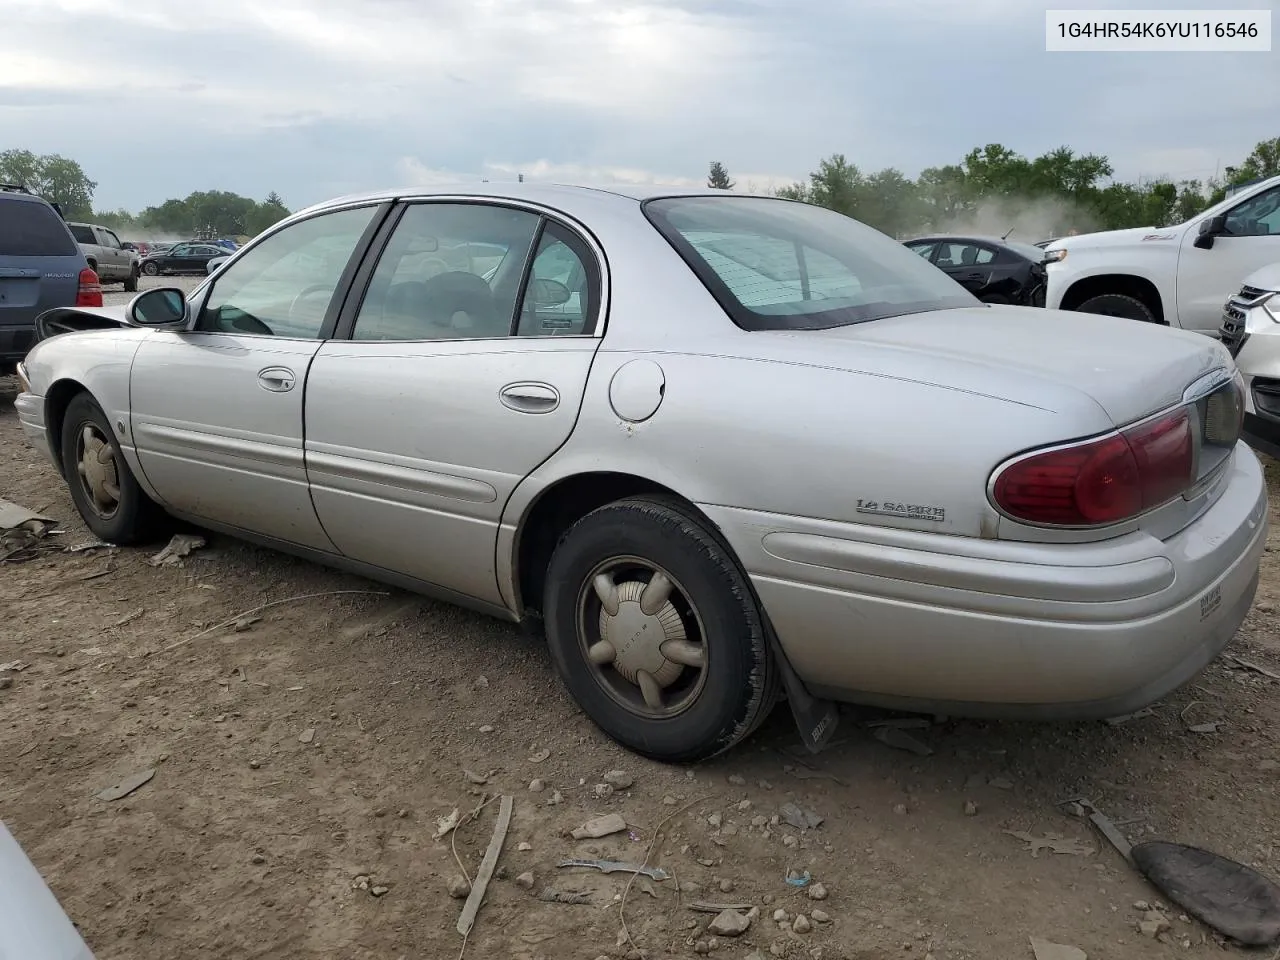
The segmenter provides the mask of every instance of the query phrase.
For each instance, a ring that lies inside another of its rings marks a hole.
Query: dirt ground
[[[0,564],[0,660],[30,663],[0,694],[0,813],[101,960],[196,958],[454,958],[463,946],[448,882],[459,872],[449,839],[434,840],[438,819],[503,792],[515,798],[511,828],[465,956],[524,960],[683,956],[838,958],[1029,958],[1031,936],[1081,947],[1091,959],[1221,955],[1213,933],[1169,909],[1170,932],[1157,941],[1140,933],[1135,902],[1159,897],[1080,821],[1054,804],[1085,794],[1135,837],[1158,837],[1202,845],[1280,877],[1278,698],[1273,680],[1223,659],[1147,716],[1120,724],[1032,725],[947,721],[909,732],[935,751],[920,757],[873,740],[864,713],[847,712],[834,748],[802,763],[785,706],[748,743],[714,763],[687,770],[645,762],[606,741],[565,696],[540,645],[509,626],[219,536],[175,567],[150,567],[152,549],[65,551],[88,539],[60,479],[22,440],[12,405],[17,382],[0,377],[0,494],[59,520],[46,550],[28,562]],[[1262,593],[1231,653],[1280,673],[1274,606],[1280,582],[1273,545],[1264,559]],[[666,817],[673,817],[650,857],[675,879],[632,884],[624,904],[629,943],[619,933],[626,876],[556,867],[567,856],[640,861]],[[760,906],[761,914],[742,937],[710,942],[695,900]],[[456,833],[456,854],[473,876],[498,819],[494,802]],[[563,832],[605,813],[621,813],[631,831],[595,841],[571,841]],[[1067,837],[1091,852],[1038,853],[1007,831]],[[790,801],[824,818],[809,832],[769,822]],[[123,800],[99,800],[98,792],[151,767],[155,777]],[[799,934],[773,921],[774,910],[812,915],[815,908],[830,918]],[[784,880],[789,869],[806,870],[828,893],[820,904]],[[545,888],[589,894],[587,904],[546,903],[537,896]],[[595,789],[615,769],[635,781],[602,800]],[[226,625],[240,614],[276,601],[244,629]],[[1220,720],[1213,733],[1188,728]],[[532,871],[532,891],[516,881]]]

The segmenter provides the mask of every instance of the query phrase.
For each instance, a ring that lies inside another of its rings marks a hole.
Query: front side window
[[[1280,187],[1275,187],[1245,201],[1227,213],[1226,234],[1232,236],[1271,236],[1280,235]]]
[[[645,213],[739,326],[749,330],[822,329],[918,312],[974,306],[980,302],[940,271],[891,238],[848,217],[812,205],[778,199],[698,196],[661,198],[644,203]]]
[[[218,273],[199,316],[196,330],[309,339],[320,336],[331,301],[348,263],[378,208],[367,206],[317,215],[289,226],[268,237],[240,257],[235,264]],[[171,256],[192,255],[175,248]]]
[[[355,320],[353,340],[428,340],[496,338],[509,336],[515,316],[526,265],[541,220],[538,214],[489,204],[429,202],[408,206],[379,260]]]

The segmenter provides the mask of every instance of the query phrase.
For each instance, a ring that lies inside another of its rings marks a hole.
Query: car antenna
[[[1002,241],[1007,239],[1011,235],[1015,228],[1011,227],[1001,238]]]

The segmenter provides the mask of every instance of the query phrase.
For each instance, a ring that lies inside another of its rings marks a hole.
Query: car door
[[[303,397],[309,364],[336,321],[341,296],[386,207],[366,205],[321,214],[293,223],[263,239],[209,285],[192,307],[197,318],[189,331],[150,331],[135,356],[130,379],[132,433],[140,465],[161,499],[175,511],[321,551],[334,551],[315,514],[308,491],[303,448]]]
[[[117,236],[111,231],[97,226],[94,231],[98,236],[99,244],[102,249],[102,256],[110,265],[110,276],[114,278],[123,278],[129,274],[128,253],[123,248]]]
[[[313,503],[327,533],[345,556],[406,575],[458,595],[501,603],[494,566],[499,523],[505,503],[516,485],[565,442],[573,429],[599,338],[603,260],[575,227],[534,210],[488,202],[429,201],[407,204],[375,265],[367,265],[349,301],[336,338],[324,344],[314,359],[306,387],[305,446]],[[576,261],[577,271],[565,268],[566,258]]]
[[[1226,232],[1215,237],[1212,247],[1205,249],[1194,246],[1199,232],[1197,225],[1192,225],[1182,237],[1177,279],[1178,320],[1183,328],[1214,335],[1221,322],[1224,303],[1234,293],[1238,292],[1244,279],[1253,272],[1280,260],[1280,185],[1245,200],[1227,211]]]
[[[939,243],[934,262],[938,267],[971,292],[979,296],[986,290],[995,254],[993,249],[968,241],[945,241]]]

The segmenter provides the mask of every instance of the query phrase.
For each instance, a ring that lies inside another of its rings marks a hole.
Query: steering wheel
[[[289,319],[292,319],[297,308],[301,301],[310,296],[313,296],[318,293],[332,294],[333,289],[331,286],[323,284],[314,284],[305,288],[294,297],[290,304],[287,315]]]

